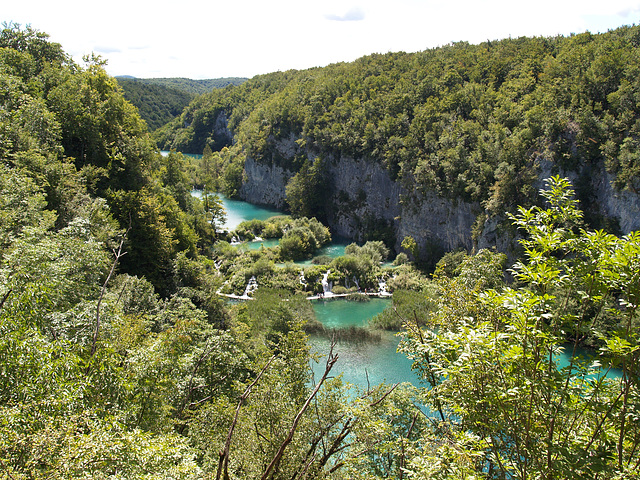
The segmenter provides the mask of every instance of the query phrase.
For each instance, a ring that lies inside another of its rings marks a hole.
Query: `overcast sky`
[[[79,62],[84,54],[97,53],[108,61],[107,70],[110,75],[132,75],[140,78],[161,77],[185,77],[197,79],[227,77],[248,77],[280,70],[302,69],[355,59],[368,54],[400,51],[415,52],[457,41],[475,43],[509,37],[566,35],[588,31],[595,33],[625,25],[640,24],[640,0],[540,0],[523,2],[516,0],[190,0],[169,1],[111,0],[97,2],[91,0],[7,0],[0,10],[0,21],[27,24],[48,34]]]

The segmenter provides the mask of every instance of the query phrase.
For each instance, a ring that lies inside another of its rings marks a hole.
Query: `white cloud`
[[[346,12],[342,15],[332,14],[325,14],[325,19],[332,21],[348,22],[355,21],[361,21],[365,19],[365,14],[363,10],[359,7],[353,7]]]

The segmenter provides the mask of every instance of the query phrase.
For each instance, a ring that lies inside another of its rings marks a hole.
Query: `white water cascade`
[[[378,294],[381,296],[391,296],[391,295],[387,290],[387,286],[386,282],[384,278],[380,278],[379,283],[379,290]]]
[[[258,284],[255,276],[252,276],[249,281],[241,298],[246,299],[250,298],[250,295],[258,288]]]
[[[326,297],[334,296],[331,290],[332,288],[332,284],[328,282],[328,277],[330,273],[330,270],[327,270],[322,279],[321,284],[323,288],[323,295]]]

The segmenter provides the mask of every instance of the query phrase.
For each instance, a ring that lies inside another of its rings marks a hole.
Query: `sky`
[[[568,35],[588,31],[597,34],[623,25],[640,24],[640,0],[438,0],[185,0],[171,1],[111,0],[104,2],[80,0],[6,0],[0,11],[0,22],[14,22],[46,33],[80,64],[84,55],[95,53],[107,61],[106,71],[112,76],[131,75],[139,78],[180,77],[199,79],[230,77],[251,77],[261,74],[292,69],[305,69],[340,62],[349,62],[368,54],[394,52],[416,52],[464,40],[472,44],[511,37]]]

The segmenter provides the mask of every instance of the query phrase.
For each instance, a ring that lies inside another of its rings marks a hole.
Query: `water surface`
[[[322,247],[313,253],[313,257],[326,256],[333,258],[336,258],[345,255],[345,247],[354,242],[343,237],[332,236],[332,242]],[[312,257],[311,259],[301,260],[294,262],[297,264],[303,266],[307,266],[312,265]]]
[[[339,359],[333,371],[334,375],[342,374],[345,381],[364,388],[382,383],[411,382],[418,385],[418,378],[411,370],[411,361],[404,355],[396,352],[399,340],[393,333],[383,332],[379,341],[367,342],[339,341],[334,348],[334,352],[338,354]],[[369,320],[391,304],[391,299],[372,298],[369,302],[355,302],[339,299],[312,301],[318,319],[329,329],[333,329],[365,326]],[[243,221],[255,219],[265,220],[273,216],[285,214],[279,210],[255,205],[239,200],[233,200],[219,194],[227,214],[226,229],[233,230]],[[318,363],[311,362],[317,379],[324,371],[326,358],[330,347],[330,338],[314,335],[309,340],[311,350],[326,357]],[[344,255],[345,249],[352,241],[345,238],[334,237],[332,243],[319,249],[313,256],[326,255],[335,258]],[[258,249],[262,246],[269,247],[278,245],[278,239],[266,239],[261,241],[249,242],[244,245],[251,249]],[[310,265],[311,259],[297,263],[303,266]],[[191,194],[200,197],[202,192],[195,190]]]
[[[399,338],[391,332],[382,332],[380,341],[355,341],[339,340],[333,349],[339,358],[333,370],[334,375],[343,374],[343,380],[365,389],[383,382],[390,384],[401,382],[409,382],[419,386],[419,379],[411,369],[411,361],[403,354],[397,352]],[[319,321],[329,329],[345,328],[353,326],[365,326],[370,319],[391,304],[391,299],[372,298],[370,302],[356,302],[340,299],[313,301],[314,310]],[[315,378],[319,378],[324,372],[326,357],[330,349],[330,339],[325,336],[312,335],[309,340],[310,350],[323,356],[319,363],[312,362]]]
[[[285,215],[285,212],[269,207],[254,205],[247,202],[228,198],[222,194],[217,193],[222,202],[226,212],[226,222],[222,225],[227,231],[231,231],[238,227],[243,221],[247,221],[255,219],[262,220],[266,220],[274,216]],[[192,195],[201,198],[202,194],[202,190],[192,190]],[[259,244],[254,248],[259,248]]]

